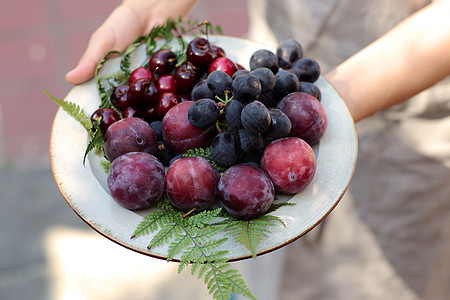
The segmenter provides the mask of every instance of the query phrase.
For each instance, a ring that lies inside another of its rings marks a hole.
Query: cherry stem
[[[198,207],[195,207],[186,213],[180,216],[183,218],[187,217],[193,213],[194,211],[198,209]]]
[[[152,74],[152,78],[151,76],[150,82],[153,82],[153,80],[155,76],[156,71],[160,68],[158,67],[157,67],[153,70]]]

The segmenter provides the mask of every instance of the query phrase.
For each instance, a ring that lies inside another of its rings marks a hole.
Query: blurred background
[[[178,276],[177,264],[150,258],[125,249],[102,237],[85,224],[71,209],[59,191],[53,177],[49,157],[49,142],[52,122],[58,107],[42,92],[42,87],[58,98],[64,98],[72,87],[64,79],[66,72],[76,65],[85,48],[92,33],[121,1],[115,0],[21,0],[11,1],[1,0],[0,5],[0,268],[0,300],[40,299],[67,300],[211,299],[202,280],[198,280],[186,270]],[[386,260],[373,235],[352,208],[352,201],[344,198],[327,220],[320,245],[314,243],[321,230],[315,229],[306,236],[280,250],[237,265],[251,289],[261,299],[366,299],[399,299],[404,300],[417,299]],[[208,19],[214,24],[220,24],[225,34],[245,38],[248,29],[247,2],[240,0],[206,0],[200,2],[191,15],[191,19]]]

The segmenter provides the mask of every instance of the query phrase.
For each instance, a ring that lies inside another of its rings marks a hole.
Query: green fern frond
[[[95,149],[100,148],[103,146],[104,142],[103,135],[98,125],[94,125],[95,129],[96,129],[93,134],[93,135],[90,140],[86,149],[85,152],[83,160],[83,165],[85,165],[85,161],[87,156],[89,152]]]
[[[257,254],[257,249],[260,243],[263,239],[267,238],[271,231],[270,228],[279,225],[286,227],[282,219],[276,216],[268,214],[267,213],[257,218],[248,220],[241,220],[233,217],[225,213],[218,215],[227,219],[222,222],[229,225],[225,228],[225,232],[231,235],[235,241],[245,246],[250,252],[253,258],[256,258]],[[292,205],[290,203],[282,202],[281,203],[273,204],[269,210],[270,212],[274,211],[280,207],[288,205]]]
[[[185,152],[182,156],[185,157],[191,157],[196,156],[201,157],[205,159],[212,164],[212,165],[217,171],[222,172],[226,170],[227,169],[223,167],[216,164],[212,159],[210,155],[210,148],[208,147],[206,148],[200,148],[190,149]]]
[[[65,111],[72,117],[77,121],[89,132],[90,132],[93,126],[91,121],[89,117],[85,114],[84,110],[80,108],[78,104],[60,99],[58,99],[53,96],[49,93],[43,88],[41,89],[56,103]]]
[[[100,163],[102,166],[105,172],[105,173],[109,173],[110,165],[111,167],[111,162],[107,160],[102,160]]]

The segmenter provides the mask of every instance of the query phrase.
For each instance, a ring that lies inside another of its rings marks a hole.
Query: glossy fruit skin
[[[325,132],[327,127],[327,115],[325,110],[321,103],[314,97],[308,94],[296,92],[288,95],[281,100],[277,107],[287,115],[291,122],[292,127],[289,136],[299,137],[303,139],[311,145],[312,145],[318,142]]]
[[[226,53],[225,53],[224,49],[216,45],[211,45],[211,47],[213,55],[213,59],[220,57],[226,57]]]
[[[92,114],[90,118],[92,123],[94,124],[98,124],[103,135],[106,131],[109,127],[111,125],[121,119],[120,118],[119,116],[114,110],[107,108],[99,108]]]
[[[128,91],[128,95],[131,105],[142,107],[146,107],[153,106],[157,103],[158,99],[158,94],[157,87],[154,81],[150,81],[149,79],[142,78],[133,82],[130,86]]]
[[[237,71],[237,67],[235,63],[233,61],[226,57],[218,57],[212,61],[208,68],[208,74],[212,73],[213,71],[220,70],[226,73],[232,78],[233,74]]]
[[[176,93],[167,92],[160,95],[159,98],[158,102],[155,108],[156,116],[161,120],[162,120],[166,113],[173,107],[181,102],[179,97]]]
[[[110,167],[107,182],[108,188],[113,199],[122,206],[128,209],[133,210],[147,209],[155,205],[162,195],[164,191],[165,177],[165,171],[163,166],[159,160],[153,155],[143,152],[131,152],[123,155],[114,160]]]
[[[190,41],[187,47],[186,54],[187,60],[197,66],[201,68],[207,68],[213,60],[213,51],[209,42],[207,39],[201,37],[197,37]]]
[[[286,194],[295,194],[303,190],[312,180],[315,174],[316,168],[316,160],[314,152],[310,145],[303,140],[296,137],[287,137],[272,141],[265,149],[261,161],[261,167],[264,171],[271,179],[277,191]]]
[[[118,85],[118,86],[114,88],[110,98],[112,105],[121,111],[125,110],[127,107],[131,106],[131,103],[129,99],[128,94],[129,86],[127,85]]]
[[[215,126],[213,126],[206,128],[197,128],[190,123],[188,117],[188,110],[195,101],[185,101],[173,107],[167,112],[162,121],[162,129],[166,144],[175,151],[179,153],[185,153],[187,149],[192,149],[201,147],[205,147],[209,145],[217,132]]]
[[[218,186],[219,199],[222,205],[228,213],[237,218],[242,219],[252,219],[261,216],[269,209],[273,202],[275,195],[274,185],[268,176],[260,169],[254,166],[241,164],[232,166],[224,172],[219,181]]]
[[[133,70],[128,79],[128,85],[130,85],[134,82],[139,79],[144,79],[151,80],[153,76],[153,72],[151,70],[144,67],[140,67]]]
[[[140,107],[133,106],[129,106],[124,110],[122,112],[122,118],[127,118],[134,117],[143,119],[144,117],[144,110]]]
[[[198,210],[203,210],[209,207],[215,203],[217,199],[217,185],[219,180],[219,176],[217,172],[213,167],[206,159],[199,157],[184,157],[176,160],[170,165],[167,171],[165,182],[167,195],[172,205],[181,210],[187,212],[194,208]]]
[[[157,150],[157,137],[151,126],[145,121],[139,118],[133,117],[129,117],[116,122],[109,127],[104,136],[104,148],[105,154],[109,161],[113,162],[118,157],[129,152],[146,152],[154,155]]]
[[[177,89],[177,93],[190,93],[195,85],[196,85],[200,78],[200,72],[191,62],[187,62],[180,65],[175,69],[175,73],[174,75],[176,79]]]
[[[177,91],[176,83],[176,79],[174,75],[170,74],[165,74],[161,76],[158,79],[156,84],[158,93],[160,96],[162,93],[169,92],[176,93]]]
[[[167,49],[161,49],[153,54],[150,59],[149,62],[149,68],[155,73],[161,75],[170,73],[175,67],[175,66],[177,62],[177,58],[176,56],[171,50]]]

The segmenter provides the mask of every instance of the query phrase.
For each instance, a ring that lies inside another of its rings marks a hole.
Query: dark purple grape
[[[152,128],[154,131],[156,135],[158,141],[162,141],[163,140],[162,127],[162,121],[160,120],[156,120],[149,123]]]
[[[274,186],[271,180],[261,169],[248,165],[235,165],[226,170],[221,177],[218,184],[218,189],[219,199],[222,205],[228,213],[237,218],[244,219],[252,219],[261,216],[269,209],[273,202],[275,197],[275,191]]]
[[[287,137],[289,135],[291,128],[291,122],[287,115],[279,109],[271,108],[269,111],[271,119],[271,123],[269,128],[267,131],[267,135],[272,138],[274,139],[278,139],[283,137]]]
[[[258,101],[259,101],[264,104],[267,108],[272,108],[276,107],[281,99],[278,99],[278,98],[274,96],[274,91],[273,90],[266,92],[262,92],[258,99]]]
[[[256,77],[249,74],[244,74],[235,78],[232,83],[232,91],[234,98],[243,102],[247,103],[257,99],[260,95],[262,90],[261,83]]]
[[[291,68],[293,62],[302,58],[303,56],[303,49],[301,45],[296,41],[292,39],[288,39],[288,40],[281,41],[278,45],[276,52],[277,55],[280,68],[287,69]]]
[[[304,81],[300,82],[299,90],[297,91],[302,92],[311,95],[320,101],[321,99],[321,92],[317,85],[316,85],[313,83],[312,83]]]
[[[195,101],[188,111],[188,119],[191,124],[196,127],[201,128],[206,128],[214,125],[218,119],[220,112],[219,108],[214,100],[205,98]]]
[[[264,149],[265,145],[263,137],[259,134],[253,133],[244,128],[245,129],[241,129],[238,131],[239,141],[239,148],[245,153],[260,152]]]
[[[231,93],[232,79],[228,74],[220,70],[215,70],[209,74],[206,80],[207,81],[207,85],[210,90],[214,92],[215,95],[222,99],[225,99],[225,94],[227,93]]]
[[[236,147],[236,141],[235,136],[228,132],[222,132],[217,135],[213,140],[210,147],[210,155],[212,160],[218,164],[222,166],[230,166],[238,162],[239,158],[238,150]]]
[[[319,78],[321,71],[319,63],[315,60],[310,58],[303,58],[299,60],[298,60],[293,63],[291,68],[290,71],[296,75],[298,77],[299,81],[304,81],[313,83]]]
[[[288,71],[282,69],[276,74],[275,79],[276,79],[274,89],[273,88],[274,96],[278,99],[276,100],[280,100],[287,95],[293,92],[297,92],[299,87],[299,81],[296,75]]]
[[[254,70],[250,72],[250,74],[256,77],[260,81],[263,94],[265,92],[271,91],[274,88],[275,84],[275,76],[271,70],[267,68],[262,67],[260,68],[254,69]]]
[[[158,148],[157,146],[157,151],[155,154],[155,155],[164,166],[169,166],[170,162],[175,156],[176,156],[180,154],[176,152],[169,148],[164,142],[165,141],[159,141],[157,142]]]
[[[244,74],[249,74],[250,72],[251,71],[244,69],[242,69],[237,71],[233,74],[232,79],[233,80],[237,77]]]
[[[213,91],[208,88],[206,79],[201,79],[193,88],[191,92],[191,100],[194,101],[204,98],[215,99],[215,94]]]
[[[257,133],[257,134],[265,132],[269,128],[271,120],[269,111],[260,101],[254,101],[244,106],[241,113],[241,121],[244,127],[249,131],[253,133]]]
[[[265,49],[261,49],[256,51],[252,54],[249,64],[251,70],[257,69],[255,68],[265,67],[269,69],[275,74],[278,72],[279,68],[278,59],[277,55],[270,51],[270,50]]]
[[[223,111],[224,117],[227,124],[229,130],[233,130],[235,129],[242,128],[241,115],[242,110],[245,105],[243,102],[236,100],[231,100],[226,103],[226,104]]]

